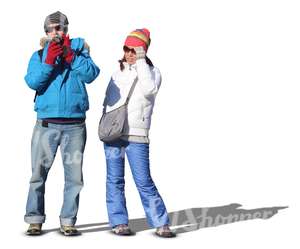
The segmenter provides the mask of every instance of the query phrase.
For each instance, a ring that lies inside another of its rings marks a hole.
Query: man
[[[25,80],[29,87],[36,91],[34,110],[37,112],[37,120],[34,128],[31,145],[32,170],[25,217],[25,222],[30,224],[27,231],[27,235],[40,235],[42,231],[42,225],[45,221],[44,197],[47,175],[55,158],[58,147],[60,147],[63,162],[65,179],[63,204],[60,215],[60,232],[67,236],[80,234],[74,226],[76,222],[79,202],[79,193],[83,186],[82,163],[86,139],[85,114],[89,107],[88,98],[85,83],[90,83],[94,81],[100,72],[99,68],[93,62],[89,54],[89,47],[82,38],[70,39],[68,33],[68,20],[65,15],[58,11],[46,17],[44,27],[47,37],[41,39],[42,49],[33,53],[30,60]]]

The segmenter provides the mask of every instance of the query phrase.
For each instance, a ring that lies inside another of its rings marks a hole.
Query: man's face
[[[58,36],[62,37],[64,33],[65,28],[66,27],[60,24],[51,24],[47,26],[47,33],[48,37],[50,37],[52,39],[58,35]]]

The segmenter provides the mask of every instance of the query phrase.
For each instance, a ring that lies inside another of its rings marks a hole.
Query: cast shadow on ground
[[[285,206],[269,207],[253,209],[241,209],[241,204],[234,203],[224,206],[210,207],[192,208],[175,211],[169,213],[171,229],[177,234],[195,231],[204,228],[218,226],[238,222],[256,219],[268,219],[277,214],[279,210],[287,208],[289,207]],[[77,228],[82,234],[86,233],[95,232],[110,231],[109,223],[105,222],[103,223],[96,223],[77,225]],[[130,219],[129,224],[130,227],[135,233],[152,229],[148,226],[146,218],[139,218],[135,219]],[[59,231],[59,228],[44,230],[44,233]]]

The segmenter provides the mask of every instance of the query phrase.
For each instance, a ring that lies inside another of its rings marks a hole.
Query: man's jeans
[[[79,202],[79,194],[83,186],[82,164],[84,151],[86,140],[86,128],[85,123],[75,124],[53,124],[49,123],[47,127],[42,127],[42,120],[37,120],[33,133],[31,144],[32,176],[30,181],[30,185],[26,209],[26,214],[24,218],[25,222],[30,223],[45,223],[45,210],[44,203],[45,185],[48,173],[53,163],[58,147],[60,147],[64,169],[64,176],[65,180],[64,191],[64,197],[63,204],[60,215],[60,221],[61,225],[75,225]]]
[[[104,143],[104,147],[107,167],[106,192],[106,198],[109,220],[111,227],[121,224],[128,224],[128,217],[124,189],[125,184],[124,175],[125,152],[126,153],[130,166],[132,174],[142,202],[148,223],[152,227],[158,227],[169,224],[169,220],[167,211],[163,201],[150,175],[149,160],[149,144],[143,143],[136,143],[119,140],[112,143]]]

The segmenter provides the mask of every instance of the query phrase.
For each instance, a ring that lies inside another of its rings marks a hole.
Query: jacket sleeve
[[[79,55],[75,55],[76,57],[73,62],[72,66],[72,70],[74,70],[82,81],[86,83],[90,83],[96,79],[100,72],[100,70],[97,66],[93,61],[89,54],[88,48],[84,48],[82,52],[81,51]]]
[[[105,97],[103,104],[103,106],[107,105],[108,106],[113,106],[121,99],[120,90],[118,86],[116,84],[114,78],[114,74],[111,78],[106,90]]]
[[[35,52],[32,56],[29,62],[27,73],[25,76],[25,80],[27,84],[30,88],[34,90],[39,91],[46,87],[49,83],[49,80],[54,69],[54,67],[50,65],[41,62],[38,52]]]
[[[137,67],[137,71],[139,82],[139,86],[141,89],[145,97],[147,98],[157,94],[161,84],[161,74],[158,68],[155,67],[153,70],[154,73],[151,72],[150,68],[151,67],[147,64],[145,59],[138,59],[136,62]]]

